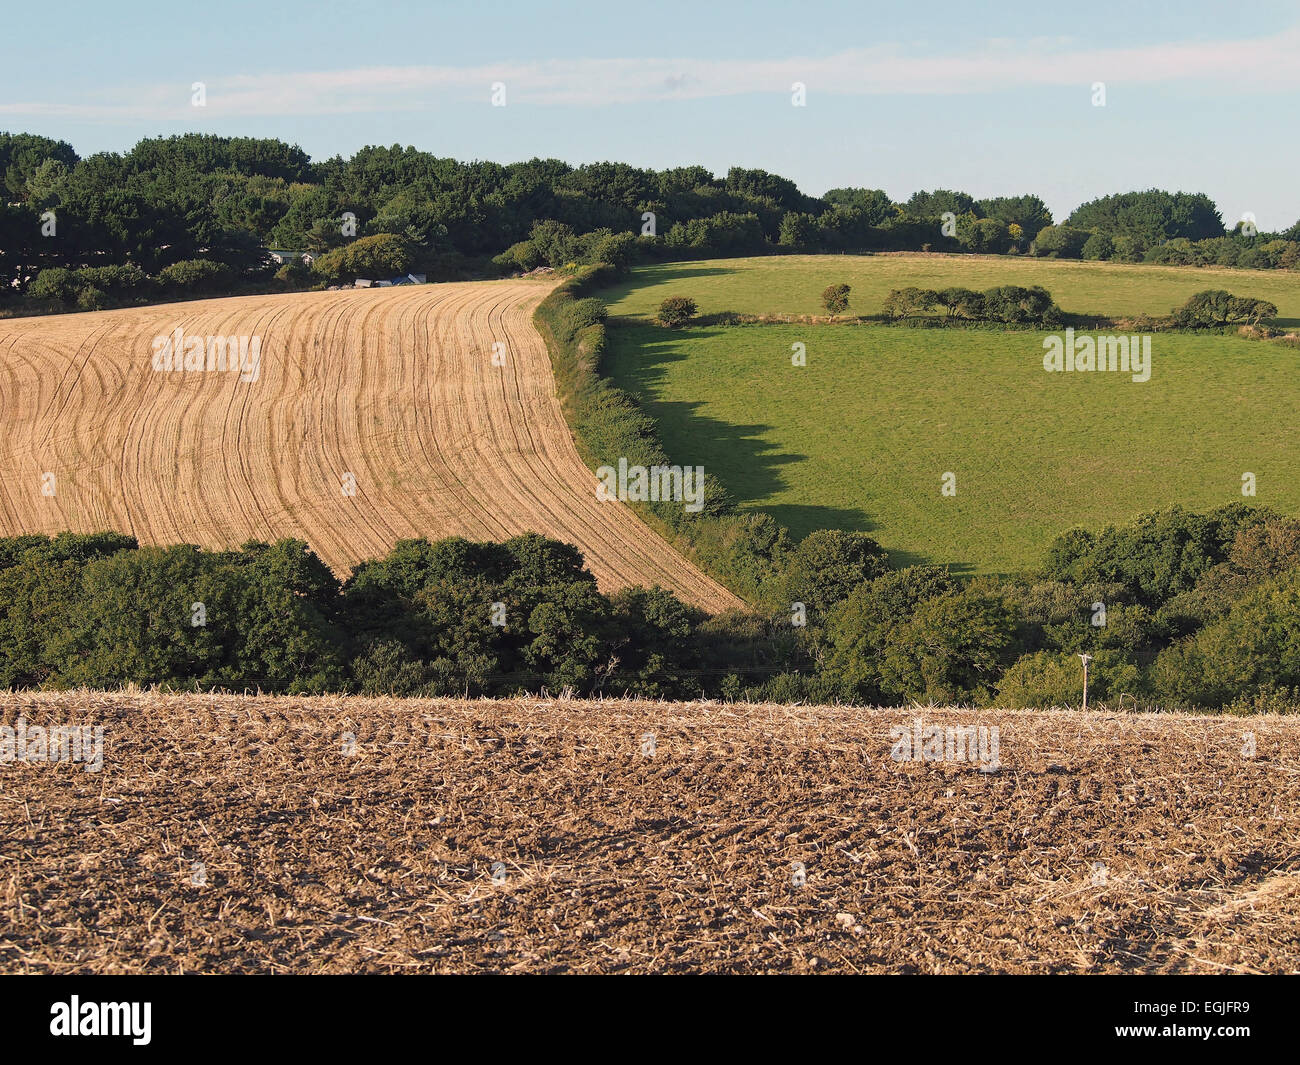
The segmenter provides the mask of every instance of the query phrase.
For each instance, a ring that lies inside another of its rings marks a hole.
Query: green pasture
[[[889,290],[911,286],[936,289],[958,286],[981,290],[1000,285],[1042,286],[1052,293],[1058,305],[1067,312],[1096,316],[1166,315],[1194,293],[1206,289],[1224,289],[1235,295],[1266,299],[1279,307],[1278,325],[1300,327],[1300,272],[1152,266],[1003,256],[926,255],[913,253],[858,256],[836,255],[777,256],[656,264],[637,268],[626,281],[608,292],[612,314],[650,317],[665,296],[688,296],[697,302],[701,315],[729,312],[756,314],[826,314],[818,297],[832,282],[851,285],[849,314],[878,314]]]
[[[1006,572],[1037,564],[1050,539],[1073,525],[1096,527],[1176,502],[1199,510],[1242,499],[1242,473],[1256,474],[1259,503],[1300,514],[1300,349],[1234,337],[1155,334],[1151,380],[1141,384],[1120,373],[1047,373],[1042,366],[1044,333],[851,325],[702,326],[675,330],[614,318],[604,371],[644,402],[673,461],[701,465],[719,478],[746,508],[767,510],[799,536],[821,526],[868,531],[890,550],[896,564],[926,561],[951,564],[963,572]],[[1275,301],[1290,315],[1300,316],[1300,286],[1291,274],[1171,270],[1034,261],[875,257],[806,257],[678,264],[641,269],[615,297],[613,315],[645,314],[668,293],[695,297],[703,311],[815,312],[817,293],[830,281],[846,280],[872,311],[887,289],[903,285],[988,287],[998,283],[1044,284],[1067,309],[1110,314],[1163,311],[1189,293],[1212,284]],[[943,473],[956,473],[956,497],[941,495]],[[807,366],[790,364],[795,343],[806,344]]]

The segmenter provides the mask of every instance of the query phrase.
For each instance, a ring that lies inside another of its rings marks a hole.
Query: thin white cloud
[[[208,116],[325,115],[426,109],[449,103],[489,103],[493,83],[505,83],[508,104],[587,107],[671,100],[692,100],[760,93],[789,93],[793,82],[806,84],[809,95],[960,95],[1042,87],[1196,82],[1231,92],[1273,92],[1300,89],[1300,65],[1293,62],[1300,43],[1300,26],[1276,34],[1240,40],[1181,42],[1102,48],[1073,48],[1069,40],[983,41],[960,53],[938,54],[915,46],[887,45],[843,51],[829,56],[764,59],[634,58],[506,62],[470,67],[403,66],[211,77],[196,68],[190,81],[204,81]],[[194,120],[189,82],[116,90],[96,100],[0,102],[0,114],[73,117],[100,120]]]

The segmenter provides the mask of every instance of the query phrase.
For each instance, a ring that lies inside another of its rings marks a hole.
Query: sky
[[[1229,225],[1249,212],[1263,231],[1284,229],[1300,219],[1300,3],[1269,0],[1230,3],[1003,0],[991,5],[934,0],[924,3],[662,0],[647,4],[488,0],[445,2],[225,2],[217,4],[103,0],[58,6],[15,5],[5,12],[0,41],[0,130],[35,132],[70,141],[80,154],[128,149],[141,138],[190,131],[282,138],[320,159],[372,144],[409,144],[442,156],[510,162],[540,156],[580,163],[612,159],[655,168],[700,163],[720,175],[735,165],[775,170],[815,196],[842,185],[882,188],[898,201],[923,188],[957,188],[979,197],[1037,193],[1060,221],[1079,203],[1110,193],[1155,187],[1210,194]],[[793,106],[795,82],[805,85],[805,106]],[[493,106],[493,85],[504,85],[504,106]],[[203,83],[204,106],[194,106],[194,83]],[[1104,83],[1104,106],[1097,106],[1095,83]]]

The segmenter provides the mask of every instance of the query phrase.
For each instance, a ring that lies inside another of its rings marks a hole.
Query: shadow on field
[[[728,422],[699,413],[704,402],[655,399],[670,364],[688,359],[689,353],[673,346],[681,336],[675,332],[660,340],[668,331],[652,326],[624,326],[610,334],[617,345],[631,345],[620,354],[631,353],[632,358],[621,358],[616,384],[634,395],[644,411],[657,423],[660,441],[673,463],[703,466],[706,473],[717,478],[737,503],[758,503],[786,487],[779,467],[807,460],[805,455],[779,451],[775,445],[761,436],[775,428],[769,424]],[[691,338],[707,339],[718,335],[720,330],[692,329]]]
[[[634,291],[652,285],[676,280],[735,274],[735,269],[711,267],[698,267],[692,268],[677,264],[671,264],[660,267],[653,265],[635,268],[625,279],[601,290],[598,294],[601,299],[608,303],[619,301]]]
[[[815,505],[784,504],[766,505],[759,504],[761,508],[789,530],[793,539],[801,540],[810,533],[819,529],[836,529],[845,531],[870,533],[877,528],[864,511],[857,509]]]
[[[737,503],[757,503],[786,487],[779,468],[792,463],[807,461],[804,455],[779,451],[775,445],[761,438],[773,426],[762,424],[739,424],[721,421],[698,413],[701,403],[678,401],[649,402],[646,409],[659,424],[661,442],[674,463],[703,466],[705,472],[717,478]]]

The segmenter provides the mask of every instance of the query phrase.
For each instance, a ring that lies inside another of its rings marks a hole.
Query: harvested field
[[[104,725],[104,768],[16,762],[0,765],[0,972],[1189,972],[1300,972],[1300,721],[1290,719],[612,702],[303,699],[71,692],[5,696],[0,714],[7,725]],[[889,729],[922,716],[927,724],[999,727],[999,770],[987,773],[971,762],[893,762]]]
[[[6,427],[0,450],[0,534],[112,530],[134,534],[143,543],[233,547],[250,538],[299,537],[341,575],[360,559],[381,556],[400,538],[461,536],[496,541],[531,530],[577,545],[604,590],[655,582],[709,611],[739,606],[739,600],[676,554],[621,504],[596,499],[596,479],[579,459],[557,401],[548,355],[530,319],[550,284],[514,281],[217,299],[137,309],[0,322],[0,404]],[[154,371],[154,340],[180,329],[185,337],[261,337],[258,371]],[[495,343],[504,344],[504,365],[493,365]]]

